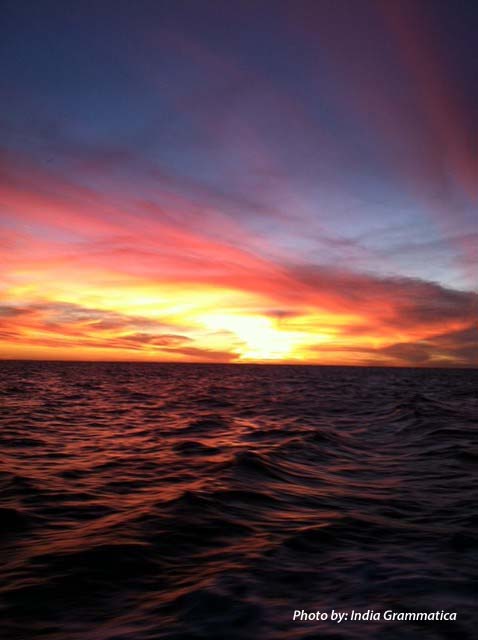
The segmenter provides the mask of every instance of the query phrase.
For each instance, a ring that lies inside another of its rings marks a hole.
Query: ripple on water
[[[0,491],[1,574],[0,595],[6,640],[42,637],[51,640],[201,640],[258,638],[278,640],[312,637],[349,639],[416,638],[473,638],[478,545],[478,488],[474,475],[477,452],[478,371],[401,370],[305,367],[3,362],[0,391],[5,400],[2,413]],[[306,627],[290,622],[293,609],[435,610],[449,607],[459,612],[459,622],[454,628],[428,624],[391,627],[384,624]]]

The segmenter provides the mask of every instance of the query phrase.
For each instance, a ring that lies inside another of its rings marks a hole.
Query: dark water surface
[[[476,481],[478,405],[478,371],[369,369],[278,366],[185,365],[4,362],[0,364],[2,403],[0,441],[1,600],[2,638],[65,640],[203,640],[327,638],[472,638],[477,625],[478,490]],[[331,610],[457,611],[457,622],[291,622],[294,609]]]

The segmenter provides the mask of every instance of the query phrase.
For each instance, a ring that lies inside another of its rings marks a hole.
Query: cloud
[[[4,305],[0,306],[0,327],[6,337],[24,343],[66,347],[74,338],[76,346],[99,347],[106,349],[127,349],[135,350],[171,348],[193,342],[190,337],[176,333],[170,333],[171,325],[150,318],[125,315],[112,311],[107,311],[64,302],[40,302],[23,306]]]
[[[4,275],[1,289],[6,302],[0,308],[0,325],[3,337],[2,347],[13,353],[15,348],[92,350],[136,356],[233,362],[243,352],[267,354],[264,340],[276,354],[283,343],[292,345],[284,358],[321,362],[321,354],[364,361],[431,365],[438,360],[459,364],[472,362],[457,335],[477,319],[478,294],[419,278],[397,276],[392,272],[367,270],[366,232],[359,241],[323,232],[321,222],[305,228],[300,213],[265,206],[261,191],[220,189],[151,165],[132,154],[103,150],[79,175],[62,174],[58,167],[45,167],[18,154],[4,153],[0,158],[4,170],[0,188],[0,201],[8,215],[4,217],[5,240],[0,246]],[[143,195],[124,188],[116,177],[111,183],[109,175],[134,165],[145,167],[156,188],[149,184]],[[289,229],[295,219],[298,232],[290,235],[291,251],[252,233],[253,227]],[[456,234],[455,243],[472,243],[474,235]],[[456,335],[456,343],[448,345],[436,337]],[[96,185],[84,180],[97,170]],[[327,247],[327,255],[312,251],[313,247]],[[78,156],[79,168],[90,152]],[[239,331],[241,318],[246,318],[244,332]],[[208,326],[219,327],[215,333],[208,332]],[[229,316],[224,320],[214,320],[213,316]]]
[[[447,366],[478,367],[478,323],[461,330],[443,333],[426,340],[411,342],[398,343],[382,349],[381,353],[391,358],[397,364],[405,366]]]
[[[145,317],[132,316],[63,302],[48,302],[45,301],[23,306],[5,305],[0,306],[0,340],[10,345],[28,346],[34,356],[37,348],[51,348],[53,358],[57,353],[62,358],[74,358],[81,359],[82,354],[91,357],[96,353],[103,354],[107,358],[118,353],[124,358],[140,359],[149,359],[154,355],[161,360],[185,360],[195,362],[232,362],[238,358],[238,353],[222,349],[208,348],[196,344],[194,338],[178,333],[170,333],[171,325]],[[231,335],[227,340],[231,343]]]
[[[457,331],[447,331],[425,339],[410,341],[396,342],[380,348],[363,345],[327,345],[319,344],[311,348],[323,359],[329,360],[331,354],[336,359],[334,363],[340,363],[341,359],[346,359],[352,364],[371,366],[432,367],[455,367],[478,368],[478,324],[475,323]]]
[[[8,305],[0,305],[0,323],[2,318],[13,318],[21,316],[28,313],[28,309],[21,308]]]
[[[478,312],[478,294],[470,291],[457,291],[439,284],[414,278],[394,277],[381,277],[365,273],[355,273],[342,268],[334,268],[306,265],[291,268],[291,273],[297,280],[309,289],[309,298],[330,308],[370,315],[378,325],[394,328],[409,329],[427,327],[436,329],[453,322],[464,323],[475,318]]]

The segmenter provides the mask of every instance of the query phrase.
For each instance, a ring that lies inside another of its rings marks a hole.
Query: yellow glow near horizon
[[[215,331],[226,331],[232,333],[244,343],[245,348],[240,354],[240,361],[267,360],[279,360],[294,357],[300,359],[300,355],[295,351],[311,341],[311,336],[300,332],[283,330],[276,328],[275,323],[271,318],[259,315],[230,314],[218,313],[209,313],[198,318],[209,329]],[[323,334],[314,334],[313,339],[317,342],[328,341],[330,336]]]
[[[389,345],[404,343],[411,339],[424,340],[443,331],[442,327],[417,326],[407,330],[383,328],[369,316],[305,304],[281,313],[281,304],[263,291],[247,292],[239,288],[198,283],[155,283],[131,279],[119,285],[110,274],[89,282],[74,282],[67,273],[60,273],[58,277],[43,287],[37,282],[26,285],[15,283],[4,291],[4,304],[25,308],[25,314],[4,316],[5,337],[0,342],[0,357],[79,359],[240,362],[338,363],[353,364],[367,363],[373,350],[375,361],[385,363],[394,359],[379,351]],[[459,330],[463,325],[451,322],[448,328]],[[434,360],[447,358],[437,353]]]

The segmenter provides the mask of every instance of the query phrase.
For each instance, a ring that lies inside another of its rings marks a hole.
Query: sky
[[[1,0],[0,13],[0,358],[102,360],[459,367],[478,367],[478,89],[477,4],[468,1],[290,0],[59,1]]]

